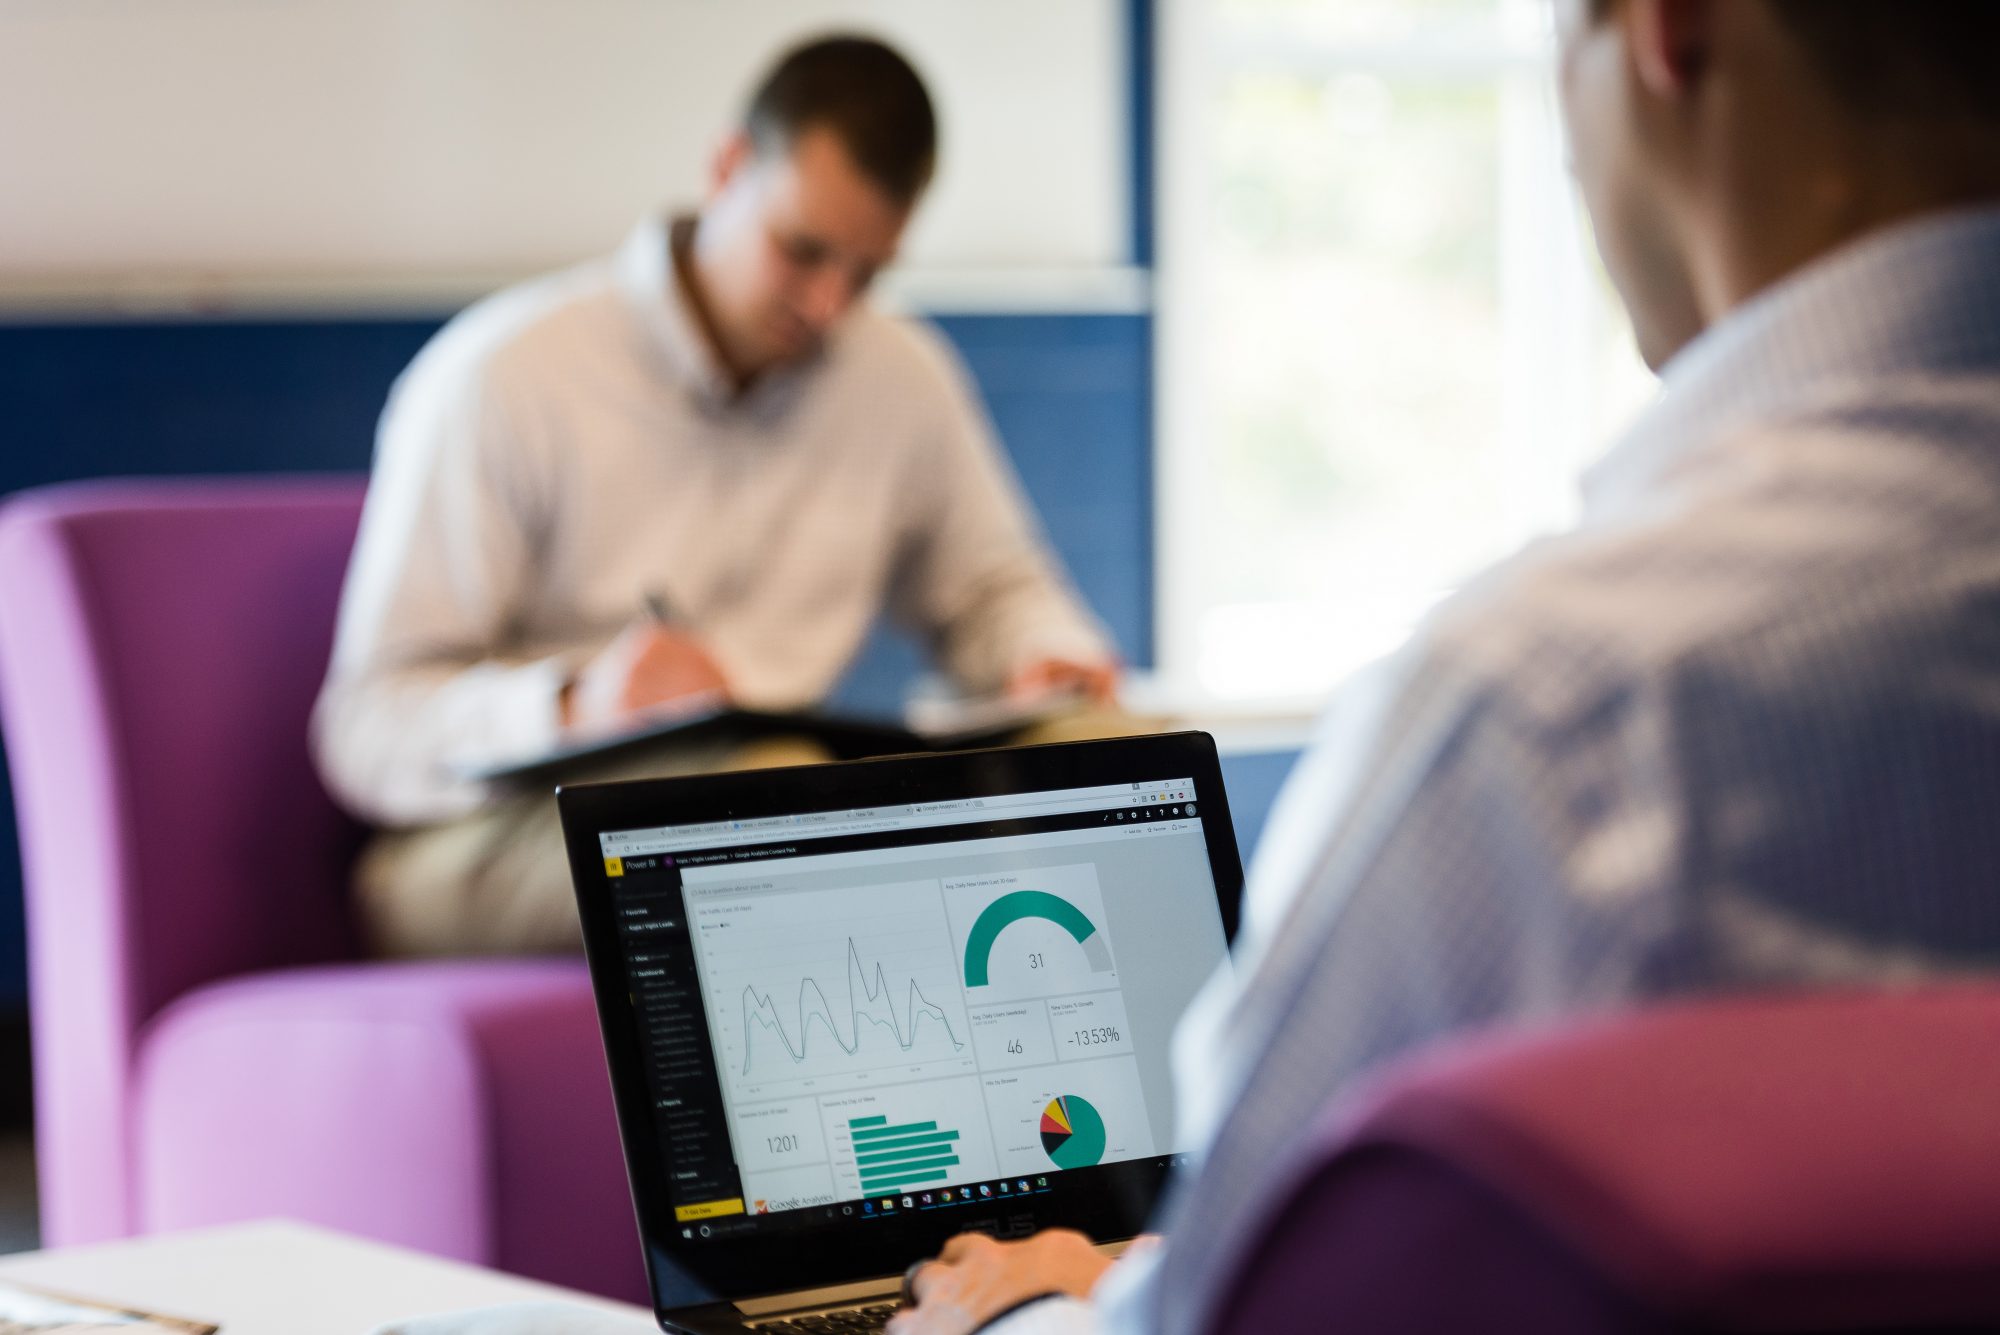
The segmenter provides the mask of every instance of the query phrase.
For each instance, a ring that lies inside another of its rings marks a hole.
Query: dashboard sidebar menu
[[[668,1179],[667,1194],[678,1226],[689,1236],[728,1226],[709,1223],[745,1213],[740,1179],[734,1162],[709,1031],[695,978],[693,950],[678,871],[670,856],[626,857],[613,879],[619,929],[625,948],[630,998],[645,1054],[645,1068]]]

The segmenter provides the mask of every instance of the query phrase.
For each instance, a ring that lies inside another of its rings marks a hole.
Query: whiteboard
[[[711,149],[774,54],[794,38],[836,28],[874,32],[899,45],[924,73],[939,107],[944,142],[938,179],[904,246],[911,266],[958,271],[1102,269],[1126,264],[1130,223],[1126,32],[1121,0],[0,0],[0,286],[112,291],[131,284],[330,283],[351,280],[416,290],[525,275],[610,250],[639,215],[697,200]]]

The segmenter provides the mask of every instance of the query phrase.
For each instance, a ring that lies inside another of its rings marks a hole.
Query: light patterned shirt
[[[957,361],[931,330],[862,306],[848,314],[811,361],[767,374],[740,397],[719,367],[671,270],[666,226],[643,223],[614,257],[498,294],[458,316],[428,345],[396,384],[380,428],[375,469],[343,598],[331,669],[314,716],[315,753],[329,786],[351,809],[383,825],[418,824],[465,814],[486,795],[463,771],[544,752],[556,742],[558,690],[570,674],[659,599],[713,654],[740,703],[779,710],[814,704],[830,690],[884,608],[928,640],[941,665],[972,690],[991,689],[1037,657],[1107,660],[1112,650],[1046,547]]]
[[[1334,711],[1283,795],[1252,869],[1234,978],[1213,982],[1184,1023],[1176,1051],[1185,1141],[1202,1152],[1165,1211],[1169,1244],[1149,1260],[1115,1266],[1093,1302],[1045,1301],[997,1325],[1005,1335],[1198,1330],[1298,1169],[1303,1130],[1358,1073],[1436,1037],[1483,1024],[1556,1018],[1690,992],[1787,986],[1906,983],[2000,965],[2000,211],[1937,216],[1862,240],[1787,280],[1728,316],[1667,368],[1663,399],[1588,478],[1582,523],[1504,563],[1455,597]]]

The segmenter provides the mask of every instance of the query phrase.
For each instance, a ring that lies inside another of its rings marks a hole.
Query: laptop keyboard
[[[774,1335],[861,1335],[882,1330],[897,1310],[897,1303],[887,1303],[743,1323],[746,1329],[759,1332],[770,1332]]]

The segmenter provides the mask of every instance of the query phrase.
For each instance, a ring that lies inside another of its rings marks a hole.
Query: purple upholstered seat
[[[1231,1335],[1323,1328],[1400,1335],[1434,1331],[1519,1330],[1545,1335],[1627,1335],[1724,1330],[1906,1332],[2000,1326],[2000,988],[1967,986],[1921,992],[1737,1000],[1676,1007],[1544,1034],[1471,1040],[1416,1059],[1334,1112],[1317,1133],[1312,1166],[1248,1254],[1234,1293],[1213,1325]]]
[[[21,494],[0,506],[0,701],[27,873],[38,1136],[46,1240],[67,1244],[257,1216],[288,1215],[618,1296],[641,1296],[644,1283],[588,983],[580,960],[359,963],[343,886],[359,832],[324,795],[307,757],[306,720],[327,660],[337,596],[364,489],[359,479],[85,483]]]

